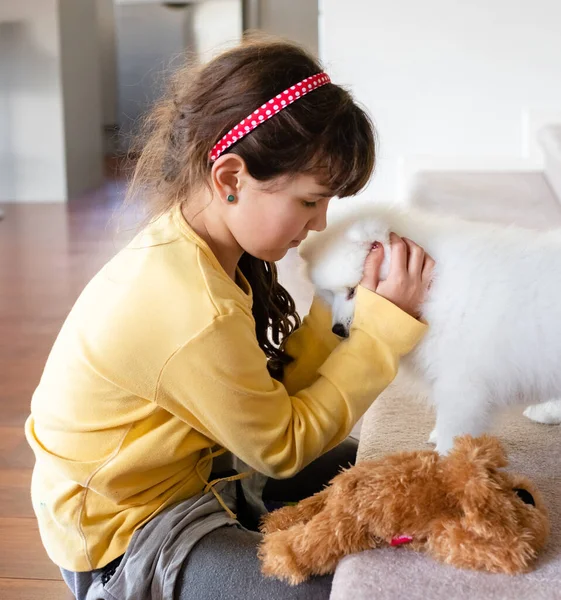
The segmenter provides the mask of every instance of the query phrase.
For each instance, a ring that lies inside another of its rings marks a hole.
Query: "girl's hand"
[[[390,236],[391,254],[390,271],[386,280],[380,281],[379,274],[384,255],[384,250],[381,244],[376,243],[367,257],[365,264],[361,285],[385,298],[415,318],[419,318],[419,308],[425,298],[432,279],[432,274],[435,263],[433,259],[419,246],[407,238],[401,238],[392,232]]]

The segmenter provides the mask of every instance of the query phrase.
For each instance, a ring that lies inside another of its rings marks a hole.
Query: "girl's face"
[[[297,247],[310,230],[320,231],[326,228],[326,212],[331,195],[329,191],[318,182],[315,176],[308,174],[301,174],[280,177],[273,181],[260,182],[247,175],[240,179],[234,203],[229,206],[224,206],[224,217],[230,231],[242,249],[257,258],[272,262],[280,260],[290,248]]]

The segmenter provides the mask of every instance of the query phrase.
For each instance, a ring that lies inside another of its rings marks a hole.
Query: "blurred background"
[[[400,202],[474,219],[518,223],[540,228],[561,227],[561,3],[557,0],[390,0],[201,0],[161,2],[153,0],[0,0],[0,598],[69,598],[57,568],[49,562],[41,545],[28,492],[33,458],[22,433],[30,401],[53,342],[66,315],[85,284],[122,245],[111,219],[127,188],[118,159],[126,155],[134,125],[164,88],[169,67],[180,62],[186,52],[202,62],[242,39],[245,31],[258,30],[299,42],[321,58],[334,82],[348,87],[373,118],[379,132],[378,165],[373,181],[358,201]],[[280,264],[281,277],[294,296],[301,312],[305,312],[311,297],[310,287],[298,274],[298,257],[291,253]],[[355,201],[343,200],[341,206],[352,206]]]
[[[318,0],[204,0],[185,2],[158,2],[151,0],[0,0],[0,202],[51,202],[64,201],[103,183],[103,159],[124,151],[134,124],[161,92],[165,83],[165,73],[187,53],[205,62],[216,52],[238,43],[247,29],[259,29],[299,41],[316,54],[318,45]]]
[[[380,136],[380,160],[370,193],[384,199],[404,198],[411,175],[420,170],[531,170],[544,166],[536,134],[544,125],[561,121],[561,8],[557,0],[476,0],[466,3],[443,0],[392,0],[193,0],[189,2],[140,0],[0,0],[0,202],[64,202],[103,183],[103,160],[125,150],[133,124],[159,94],[165,82],[165,72],[186,51],[204,61],[223,48],[239,42],[247,29],[256,29],[297,41],[321,57],[335,82],[348,86],[374,117]]]

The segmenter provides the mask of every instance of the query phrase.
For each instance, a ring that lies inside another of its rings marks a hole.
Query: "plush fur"
[[[430,397],[436,409],[436,427],[431,437],[440,452],[450,451],[455,436],[468,433],[476,436],[487,430],[491,416],[498,407],[513,403],[544,403],[529,409],[524,413],[535,421],[558,424],[561,420],[561,362],[561,231],[535,231],[516,227],[466,221],[413,211],[401,212],[395,209],[370,207],[339,219],[324,232],[311,236],[301,249],[309,277],[319,293],[332,307],[334,325],[338,325],[337,331],[348,334],[354,311],[352,292],[361,279],[364,262],[374,240],[382,243],[385,251],[382,278],[387,277],[390,261],[389,234],[391,230],[420,244],[436,261],[433,282],[427,299],[421,308],[422,317],[429,323],[428,333],[416,349],[401,363],[419,375],[428,387]]]
[[[337,475],[324,490],[294,506],[284,507],[264,517],[261,529],[265,534],[259,550],[263,573],[296,585],[311,576],[331,573],[344,555],[387,545],[397,536],[408,535],[414,539],[407,546],[415,550],[426,552],[439,561],[458,567],[512,574],[526,571],[547,540],[549,529],[547,513],[540,493],[527,478],[500,470],[507,462],[504,450],[496,438],[463,436],[457,439],[449,456],[442,457],[435,450],[399,453],[380,460],[362,462]]]

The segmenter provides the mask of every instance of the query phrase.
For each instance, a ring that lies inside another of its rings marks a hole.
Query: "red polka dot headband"
[[[209,160],[213,162],[226,150],[235,143],[244,137],[258,126],[288,106],[308,93],[330,82],[329,76],[325,73],[318,73],[299,82],[276,96],[264,104],[244,119],[224,136],[212,149],[209,154]]]

